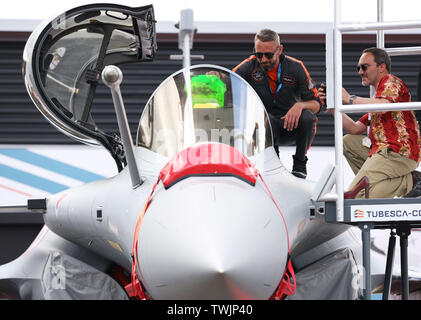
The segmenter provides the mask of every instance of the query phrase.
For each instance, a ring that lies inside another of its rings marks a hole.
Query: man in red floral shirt
[[[369,192],[370,198],[389,198],[406,195],[412,189],[414,184],[412,172],[417,168],[420,161],[420,154],[421,141],[419,127],[413,111],[390,111],[386,112],[375,112],[367,113],[356,122],[343,113],[343,127],[350,133],[344,136],[344,155],[356,175],[349,188],[353,189],[363,177],[367,177],[370,185]],[[409,102],[411,98],[410,91],[403,81],[390,73],[391,63],[389,56],[383,49],[375,48],[368,48],[363,51],[357,66],[358,73],[361,77],[363,86],[373,86],[376,91],[375,98],[366,98],[350,95],[344,88],[342,99],[344,104],[367,104]],[[357,194],[356,198],[364,198],[364,189]],[[363,134],[368,133],[368,138]]]

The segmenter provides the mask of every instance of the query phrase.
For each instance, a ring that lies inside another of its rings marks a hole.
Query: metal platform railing
[[[411,228],[421,226],[421,199],[408,198],[394,199],[378,199],[344,200],[343,139],[343,130],[342,113],[355,113],[405,110],[421,110],[421,102],[342,105],[342,33],[366,31],[376,31],[377,47],[384,48],[389,55],[406,55],[421,54],[421,47],[385,48],[384,30],[391,30],[417,28],[421,28],[421,21],[383,22],[383,0],[377,0],[377,23],[341,24],[341,0],[334,0],[334,22],[332,32],[326,32],[326,58],[327,106],[334,106],[335,144],[335,158],[334,179],[330,175],[325,184],[331,186],[335,180],[336,191],[315,197],[325,200],[326,208],[326,221],[352,224],[358,226],[362,232],[362,244],[363,264],[365,272],[365,280],[364,299],[371,299],[370,233],[372,228],[395,229],[401,238],[401,267],[402,299],[408,299],[409,292],[408,271],[408,238]],[[383,299],[387,299],[389,295],[394,252],[395,233],[391,231],[385,276]],[[406,212],[417,213],[411,218],[389,218],[390,207],[398,213],[402,208]],[[365,216],[365,212],[382,212],[382,218],[388,211],[388,217],[384,219],[375,219]],[[374,96],[374,88],[371,88],[371,96]],[[359,219],[362,212],[364,212],[364,218]],[[378,209],[387,211],[376,211]]]
[[[406,110],[421,110],[421,102],[396,103],[390,104],[386,103],[376,104],[342,105],[342,33],[366,31],[377,31],[377,46],[384,49],[384,30],[393,30],[402,29],[421,28],[421,21],[409,21],[383,22],[383,0],[377,0],[377,7],[378,11],[377,18],[377,22],[369,23],[347,24],[341,24],[341,0],[335,0],[334,5],[334,16],[333,33],[326,32],[326,60],[327,64],[326,71],[326,80],[328,89],[327,102],[327,106],[334,106],[335,146],[336,191],[333,195],[336,200],[336,216],[338,222],[344,222],[344,203],[343,195],[344,191],[343,164],[343,133],[342,112],[351,113]],[[403,47],[401,48],[385,48],[386,51],[392,55],[400,55],[421,54],[421,47]],[[332,86],[335,90],[331,90]]]

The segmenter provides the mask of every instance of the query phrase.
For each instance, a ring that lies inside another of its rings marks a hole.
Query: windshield
[[[266,148],[272,146],[272,136],[270,126],[264,106],[254,90],[238,75],[226,69],[214,66],[200,65],[184,69],[174,74],[164,81],[151,97],[144,110],[140,121],[137,136],[137,145],[148,149],[170,159],[183,149],[198,143],[213,142],[227,144],[237,149],[253,161],[256,156],[263,153]]]

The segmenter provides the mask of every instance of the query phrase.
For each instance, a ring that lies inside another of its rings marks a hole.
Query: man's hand
[[[326,101],[326,96],[324,86],[322,87],[321,85],[318,90],[318,94],[319,98],[323,105],[325,105]],[[349,104],[350,100],[350,95],[347,91],[346,89],[342,88],[342,103],[345,104]]]
[[[320,100],[320,101],[322,104],[322,106],[325,106],[326,104],[326,87],[324,83],[322,83],[318,89],[317,92],[318,90],[318,96]]]
[[[304,108],[303,104],[301,102],[297,102],[291,107],[285,116],[281,117],[281,120],[284,120],[284,127],[287,131],[291,131],[297,128],[300,116],[301,116],[302,111]]]

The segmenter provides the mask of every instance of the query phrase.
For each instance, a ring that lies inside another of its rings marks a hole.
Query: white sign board
[[[351,222],[355,222],[370,221],[374,222],[381,221],[421,221],[421,204],[417,203],[407,204],[392,204],[370,205],[354,205],[350,206],[350,218]]]

